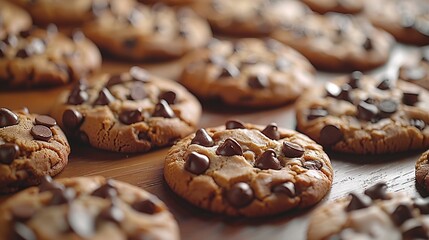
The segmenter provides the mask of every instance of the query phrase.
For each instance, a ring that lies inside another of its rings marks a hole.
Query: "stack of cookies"
[[[67,3],[57,0],[0,0],[0,92],[12,98],[0,97],[0,194],[6,194],[0,208],[0,239],[180,239],[201,238],[202,234],[189,234],[190,222],[182,221],[184,216],[195,219],[205,213],[248,220],[281,214],[288,219],[322,201],[341,182],[334,179],[334,171],[339,172],[344,161],[372,155],[382,158],[387,154],[418,152],[409,165],[420,191],[429,194],[429,49],[422,46],[429,44],[429,3],[422,0],[395,0],[374,2],[369,0],[161,0],[78,0]],[[354,191],[311,212],[307,235],[308,239],[429,239],[428,200],[410,197],[404,193],[387,193],[387,183],[380,182],[359,194]],[[43,106],[50,111],[28,111],[42,99],[50,106]],[[232,235],[216,233],[220,237],[250,238],[246,234]],[[112,155],[121,161],[95,162]],[[401,49],[408,58],[400,60],[396,49]],[[330,226],[321,225],[326,220],[332,221]],[[380,172],[379,180],[387,181]],[[163,201],[147,191],[155,192]]]

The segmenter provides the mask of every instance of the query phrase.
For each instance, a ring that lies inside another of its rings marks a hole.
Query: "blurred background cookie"
[[[13,35],[30,28],[32,24],[32,20],[30,16],[27,12],[20,8],[14,5],[3,0],[1,0],[0,3],[0,39],[4,38],[9,34]]]
[[[300,0],[303,2],[311,8],[312,10],[322,14],[329,12],[337,12],[347,14],[353,14],[361,12],[364,8],[364,0]]]

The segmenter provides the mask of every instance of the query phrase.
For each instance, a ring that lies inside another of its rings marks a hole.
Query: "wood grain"
[[[164,157],[169,149],[162,149],[145,154],[130,154],[126,155],[99,150],[73,143],[69,164],[66,168],[58,177],[101,175],[130,183],[141,187],[155,194],[167,204],[179,222],[182,239],[263,239],[269,237],[269,239],[305,239],[305,234],[308,216],[312,209],[301,212],[295,212],[285,213],[278,216],[256,219],[230,218],[212,214],[196,208],[187,203],[171,192],[164,182],[162,173]],[[416,195],[414,179],[414,163],[421,152],[376,156],[355,156],[330,153],[335,172],[332,190],[322,202],[331,200],[345,195],[351,191],[359,191],[379,181],[386,181],[392,191],[406,191],[412,195]],[[293,105],[270,109],[262,109],[254,111],[247,109],[236,109],[212,103],[204,105],[204,112],[199,126],[204,127],[221,125],[228,119],[234,118],[258,124],[267,124],[271,122],[277,122],[280,127],[295,128],[295,119]],[[58,95],[65,87],[47,90],[17,91],[0,91],[0,106],[14,109],[26,106],[33,112],[42,113],[47,113]],[[394,74],[396,66],[415,53],[416,48],[400,46],[394,48],[394,55],[386,67],[370,73],[375,75]],[[160,64],[139,64],[154,73],[165,77],[176,78],[182,69],[180,61]],[[102,71],[111,72],[125,71],[134,64],[107,60],[103,65]],[[322,82],[336,74],[320,73],[317,79]]]

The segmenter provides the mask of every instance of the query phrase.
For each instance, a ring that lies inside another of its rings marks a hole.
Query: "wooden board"
[[[58,177],[65,177],[101,175],[130,183],[141,187],[156,195],[166,203],[175,216],[179,223],[182,238],[187,240],[196,239],[265,239],[305,239],[308,216],[312,209],[302,212],[291,212],[272,217],[257,219],[231,218],[213,214],[196,208],[187,203],[171,192],[163,179],[162,171],[164,158],[169,148],[167,148],[144,154],[118,154],[78,145],[72,145],[72,152],[68,166]],[[322,202],[331,200],[345,195],[350,191],[360,191],[364,188],[378,181],[386,181],[392,191],[406,191],[413,195],[417,194],[414,181],[414,163],[421,152],[410,153],[379,156],[353,156],[341,154],[330,154],[335,172],[332,190]],[[205,105],[200,127],[205,127],[221,125],[227,120],[232,118],[259,124],[267,124],[271,122],[277,122],[280,127],[295,128],[295,119],[293,105],[289,105],[277,108],[252,111],[211,104]],[[15,109],[27,106],[31,112],[42,113],[47,113],[59,92],[68,87],[45,90],[23,91],[0,91],[0,106]],[[394,49],[393,55],[387,66],[370,73],[375,75],[390,74],[395,74],[395,67],[404,61],[411,59],[418,48],[397,45]],[[138,64],[159,75],[176,79],[181,70],[181,61],[159,64]],[[115,72],[125,71],[134,64],[108,60],[103,65],[102,71]],[[323,82],[337,74],[318,73],[318,81]]]

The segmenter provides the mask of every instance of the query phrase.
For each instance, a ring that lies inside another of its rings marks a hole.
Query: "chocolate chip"
[[[106,87],[110,87],[115,85],[123,83],[124,81],[122,77],[122,75],[118,74],[113,74],[115,75],[111,75],[107,83],[106,82]]]
[[[27,38],[31,35],[34,30],[34,28],[30,28],[19,32],[19,36],[23,38]]]
[[[8,109],[4,108],[0,108],[0,128],[2,128],[18,124],[19,123],[19,119],[17,115]]]
[[[208,169],[210,165],[210,161],[208,157],[202,154],[195,152],[191,152],[188,156],[186,160],[185,167],[186,170],[194,174],[196,174],[198,175],[203,173]]]
[[[142,68],[135,66],[133,68],[132,66],[129,72],[132,77],[134,81],[148,82],[149,80],[150,75],[147,71]]]
[[[77,203],[70,203],[69,208],[67,216],[67,220],[71,230],[77,234],[79,236],[85,239],[90,238],[94,235],[95,231],[95,223],[94,218],[91,214],[91,211],[87,211],[89,210],[81,204]]]
[[[414,207],[419,209],[420,210],[420,214],[424,214],[425,215],[429,214],[429,198],[424,199],[420,198],[418,198],[414,200],[414,204],[413,205]]]
[[[268,77],[265,75],[253,75],[248,78],[248,83],[249,87],[253,88],[254,89],[262,89],[267,88],[269,84]]]
[[[426,124],[423,120],[419,119],[411,119],[410,121],[410,125],[415,127],[419,129],[421,132],[424,128],[425,130]]]
[[[25,48],[21,48],[23,49],[20,49],[16,52],[15,57],[24,59],[29,57],[31,55],[29,51]]]
[[[42,125],[48,127],[52,127],[56,125],[57,124],[55,119],[49,116],[45,115],[37,115],[35,119],[36,124]]]
[[[38,38],[33,38],[28,46],[27,53],[30,55],[35,55],[44,53],[46,48],[46,44],[44,40]]]
[[[243,151],[240,145],[236,140],[229,138],[227,138],[222,145],[221,145],[217,148],[216,153],[218,155],[225,156],[242,155],[243,153]]]
[[[377,86],[378,89],[383,90],[387,90],[391,89],[391,82],[388,78],[384,78]]]
[[[362,45],[364,49],[368,51],[373,49],[373,42],[371,38],[370,37],[366,37],[366,38]]]
[[[50,24],[49,23],[47,27],[46,27],[48,35],[54,35],[58,33],[58,28],[55,24],[51,23]]]
[[[427,72],[424,67],[420,67],[414,66],[416,67],[408,67],[403,69],[404,76],[407,80],[416,81],[423,79],[427,76]]]
[[[68,98],[67,103],[73,105],[79,105],[85,102],[89,99],[89,96],[87,92],[80,87],[82,86],[79,85],[72,90]]]
[[[139,140],[143,140],[150,141],[151,139],[148,135],[148,133],[144,131],[143,131],[139,133],[138,134],[138,138]]]
[[[79,42],[85,39],[85,36],[83,32],[79,30],[75,31],[72,34],[72,40],[75,42]]]
[[[123,124],[130,125],[139,122],[143,121],[143,118],[142,113],[140,110],[136,109],[137,110],[128,110],[122,111],[119,115],[119,119]]]
[[[52,197],[49,203],[49,205],[56,205],[67,204],[71,202],[76,197],[76,193],[74,189],[70,188],[65,188],[67,189],[53,189],[49,191],[52,193]]]
[[[17,36],[13,35],[7,35],[2,41],[6,44],[13,47],[16,47],[18,43],[18,39]]]
[[[18,240],[36,240],[37,238],[33,230],[24,224],[19,222],[15,222],[13,225],[13,238],[11,239]]]
[[[357,118],[366,121],[370,121],[374,119],[377,115],[378,114],[378,110],[377,106],[364,102],[366,101],[362,101],[358,104],[357,109]]]
[[[239,69],[235,66],[231,64],[224,64],[220,73],[218,77],[219,78],[227,78],[234,77],[232,78],[238,77],[240,73]]]
[[[260,169],[265,170],[272,169],[276,170],[280,170],[282,167],[279,160],[278,159],[274,150],[270,149],[263,153],[257,158],[255,162],[255,166]]]
[[[385,200],[383,199],[388,199],[387,194],[387,185],[384,183],[378,183],[368,188],[364,191],[364,194],[368,196],[373,200],[380,199]]]
[[[83,116],[82,115],[79,111],[72,109],[68,109],[64,111],[62,118],[63,126],[70,130],[72,130],[78,128],[82,124],[83,120]]]
[[[61,184],[57,182],[53,181],[52,177],[48,175],[44,175],[46,176],[42,177],[41,182],[39,186],[39,193],[46,192],[44,191],[59,190],[63,190],[65,189],[64,185]]]
[[[295,185],[291,182],[286,182],[279,184],[275,186],[272,188],[272,192],[277,193],[285,194],[289,197],[295,197],[296,195]]]
[[[306,169],[311,170],[319,170],[321,169],[323,165],[320,161],[316,160],[309,160],[311,161],[306,161],[303,163],[303,167]]]
[[[109,221],[116,223],[119,223],[123,221],[125,217],[125,215],[124,213],[119,207],[112,203],[110,206],[104,209],[99,213],[98,218],[99,219],[101,219]]]
[[[240,208],[244,207],[248,205],[253,201],[254,195],[253,191],[249,184],[242,182],[241,182],[234,184],[226,193],[226,197],[228,201],[233,207]]]
[[[244,123],[238,120],[230,120],[225,123],[226,129],[245,129]]]
[[[283,144],[282,151],[286,158],[296,158],[300,157],[304,154],[305,150],[301,145],[294,143],[286,141],[284,141]]]
[[[95,99],[94,105],[107,105],[116,100],[115,99],[115,98],[110,92],[107,88],[102,88],[104,89],[101,89],[96,100]]]
[[[349,212],[369,207],[371,205],[371,201],[368,197],[364,196],[359,196],[353,193],[350,193],[351,199],[349,203],[346,208],[346,211]]]
[[[391,217],[393,221],[397,226],[401,226],[405,221],[411,218],[413,218],[412,211],[412,210],[409,205],[401,204],[392,212]]]
[[[137,42],[138,43],[136,38],[129,38],[131,39],[127,39],[123,41],[123,46],[128,49],[130,50],[135,48],[137,46]]]
[[[363,76],[362,72],[358,71],[355,71],[351,73],[349,79],[349,85],[354,89],[359,88],[360,82]]]
[[[395,101],[391,100],[384,100],[379,103],[378,108],[380,111],[383,117],[387,117],[393,114],[397,111],[398,107],[398,105]]]
[[[333,125],[326,125],[321,129],[320,134],[319,140],[322,145],[326,146],[330,146],[334,145],[343,139],[343,134],[339,128],[337,126]]]
[[[278,131],[278,127],[276,123],[270,123],[261,131],[265,136],[273,140],[279,140],[280,138],[280,132]]]
[[[88,144],[90,142],[89,139],[88,135],[84,132],[83,131],[79,131],[78,136],[78,137],[80,140],[82,142],[86,144]]]
[[[212,138],[210,136],[205,129],[198,129],[195,134],[195,137],[192,139],[191,144],[196,144],[207,147],[211,147],[214,146],[214,142]]]
[[[34,125],[31,130],[31,134],[36,140],[49,141],[53,136],[52,132],[48,127],[41,125]]]
[[[403,226],[408,225],[404,228],[405,227],[402,227],[403,231],[402,235],[403,237],[403,239],[429,239],[425,229],[421,223],[417,220],[410,220]]]
[[[94,196],[106,199],[108,198],[112,198],[116,196],[117,196],[117,191],[115,185],[113,181],[109,179],[105,184],[94,190],[91,194],[93,196]]]
[[[404,104],[411,106],[414,106],[419,100],[419,94],[418,92],[410,91],[404,91],[403,93],[403,97],[402,99]]]
[[[19,156],[19,150],[20,150],[18,145],[13,143],[7,143],[0,145],[0,163],[7,164],[11,164],[14,160],[15,158]]]
[[[155,204],[155,199],[146,199],[141,201],[140,201],[132,204],[132,208],[141,213],[149,214],[151,215],[156,213],[160,211],[160,210],[156,203]]]
[[[307,115],[307,119],[309,120],[313,120],[321,117],[326,117],[328,115],[328,111],[324,109],[310,109]]]
[[[170,104],[175,104],[177,98],[177,94],[173,91],[166,91],[162,93],[161,93],[158,98],[159,100],[163,99],[164,100],[169,104],[172,105]]]
[[[147,96],[147,95],[144,84],[140,82],[135,82],[130,90],[130,93],[129,98],[132,100],[141,100],[146,98]]]
[[[174,112],[169,105],[165,100],[161,99],[155,107],[154,113],[151,115],[154,117],[174,118],[175,117],[175,113]]]
[[[10,209],[12,215],[14,220],[17,221],[23,222],[28,220],[29,219],[36,213],[36,209],[33,205],[27,204],[20,204],[18,205],[12,205]]]
[[[344,84],[340,87],[333,83],[328,82],[325,86],[326,91],[328,96],[333,97],[340,100],[350,101],[350,97],[349,94],[352,88],[348,84]]]

